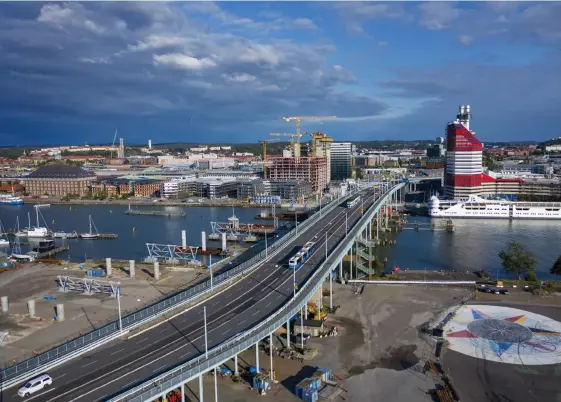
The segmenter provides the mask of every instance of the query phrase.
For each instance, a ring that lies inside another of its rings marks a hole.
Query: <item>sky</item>
[[[446,123],[455,119],[459,104],[470,104],[473,113],[472,128],[484,142],[538,140],[561,136],[558,120],[561,108],[561,2],[386,2],[74,2],[70,3],[4,2],[0,4],[0,145],[111,143],[116,129],[127,143],[167,142],[210,143],[253,142],[270,137],[271,132],[294,133],[296,124],[282,120],[282,116],[337,116],[333,119],[302,121],[302,131],[323,131],[336,141],[405,140],[433,139],[443,135]]]

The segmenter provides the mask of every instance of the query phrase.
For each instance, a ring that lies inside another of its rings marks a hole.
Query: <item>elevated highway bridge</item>
[[[203,374],[232,359],[237,371],[237,353],[258,345],[259,341],[268,337],[281,326],[287,325],[291,317],[300,312],[318,289],[331,285],[333,270],[343,277],[343,257],[351,252],[357,241],[370,242],[377,232],[374,226],[380,224],[380,214],[387,210],[386,206],[399,199],[405,183],[388,183],[379,189],[368,188],[360,191],[361,203],[349,210],[344,202],[330,204],[318,213],[322,216],[292,238],[255,269],[238,281],[170,320],[126,340],[115,339],[98,348],[71,360],[49,371],[53,381],[52,387],[45,389],[32,397],[34,401],[152,401],[176,388],[182,388],[187,382],[198,378],[201,394]],[[308,241],[314,241],[317,251],[295,271],[288,268],[288,259]],[[15,386],[2,391],[2,401],[20,400]],[[365,275],[365,268],[351,265],[351,277],[358,278]]]

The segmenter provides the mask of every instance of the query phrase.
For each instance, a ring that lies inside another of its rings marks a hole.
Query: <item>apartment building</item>
[[[352,143],[348,142],[332,142],[330,151],[331,155],[330,166],[330,179],[339,181],[351,178],[352,174],[351,166],[352,152]]]

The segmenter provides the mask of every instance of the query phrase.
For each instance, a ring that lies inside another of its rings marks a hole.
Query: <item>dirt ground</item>
[[[0,313],[0,331],[8,331],[4,346],[0,346],[0,364],[5,366],[32,356],[34,351],[41,351],[86,332],[104,325],[118,317],[117,299],[104,295],[87,295],[77,292],[58,292],[56,280],[58,275],[80,277],[85,277],[88,266],[81,270],[78,264],[68,263],[61,265],[33,263],[18,269],[0,274],[0,296],[8,296],[9,307],[8,314]],[[169,293],[203,279],[207,275],[199,270],[169,271],[161,265],[162,276],[158,282],[154,281],[149,271],[137,266],[137,278],[130,278],[127,271],[119,269],[119,264],[113,264],[113,274],[111,278],[100,278],[121,283],[121,307],[123,315],[149,304]],[[60,303],[64,304],[65,320],[61,322],[53,320],[56,314],[55,306]],[[28,314],[27,300],[36,300],[36,318],[30,318]],[[45,296],[57,298],[54,300],[45,300]]]
[[[312,374],[317,367],[328,367],[332,369],[336,380],[348,393],[343,393],[347,401],[363,402],[368,401],[432,401],[431,397],[425,394],[425,390],[434,388],[440,381],[429,373],[423,374],[424,362],[433,356],[433,344],[421,338],[416,328],[424,323],[434,320],[470,293],[471,289],[436,287],[414,287],[399,285],[368,285],[361,296],[354,295],[350,286],[334,285],[334,305],[341,305],[336,314],[328,315],[326,327],[337,326],[341,331],[337,337],[313,338],[308,345],[318,350],[317,356],[312,360],[300,363],[275,356],[273,363],[275,372],[279,381],[267,395],[261,396],[246,383],[234,383],[228,378],[218,378],[217,383],[219,399],[231,402],[251,402],[264,401],[291,402],[300,400],[294,395],[294,385]],[[255,348],[241,354],[239,358],[240,368],[255,365]],[[210,374],[204,377],[204,399],[214,398],[214,376]],[[188,384],[187,396],[193,401],[198,401],[199,385],[196,380]],[[268,354],[260,353],[260,366],[268,371],[270,363]],[[276,347],[286,344],[285,336],[275,336],[274,341]],[[233,360],[225,365],[233,370]],[[324,297],[325,306],[329,304],[329,297]],[[342,401],[341,395],[334,401]]]

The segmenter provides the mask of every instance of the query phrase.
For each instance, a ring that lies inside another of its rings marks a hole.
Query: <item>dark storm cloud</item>
[[[0,101],[0,117],[28,117],[60,119],[84,116],[91,118],[134,116],[162,116],[169,124],[169,119],[207,121],[211,131],[221,124],[276,120],[288,114],[343,114],[349,116],[361,116],[382,113],[388,106],[375,99],[338,91],[335,87],[340,83],[348,84],[357,80],[343,67],[326,65],[326,58],[337,50],[333,46],[300,44],[287,41],[257,41],[237,35],[208,32],[178,3],[119,3],[0,4],[0,52],[0,92],[4,94]],[[222,22],[250,26],[256,22],[247,19],[235,20],[226,14]]]

